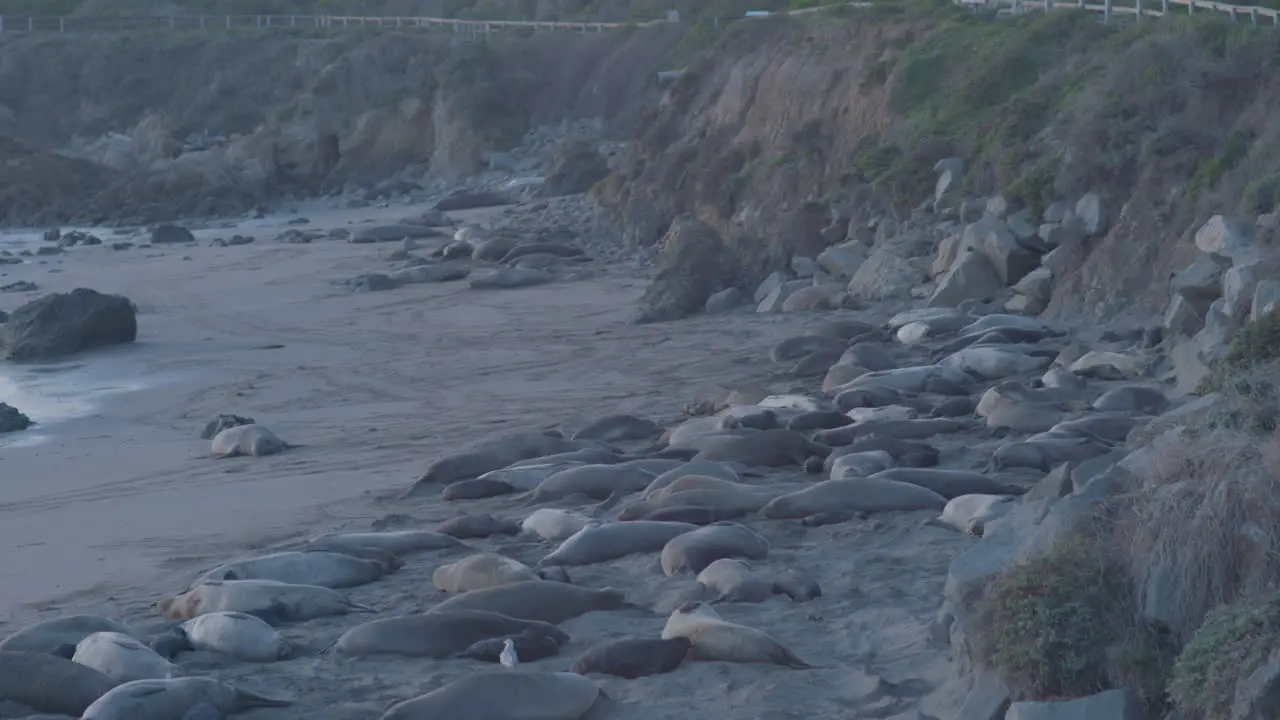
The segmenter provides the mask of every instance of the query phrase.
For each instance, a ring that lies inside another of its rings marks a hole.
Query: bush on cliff
[[[1203,625],[1187,644],[1174,665],[1169,686],[1169,694],[1176,708],[1189,716],[1211,720],[1226,720],[1231,716],[1237,683],[1264,665],[1275,650],[1280,649],[1280,593],[1272,593],[1261,597],[1217,608],[1206,617]]]
[[[1232,390],[1249,396],[1267,388],[1253,388],[1267,376],[1253,371],[1260,366],[1280,362],[1280,311],[1273,311],[1245,324],[1233,337],[1227,352],[1212,366],[1210,374],[1203,379],[1197,389],[1201,394],[1215,391]]]

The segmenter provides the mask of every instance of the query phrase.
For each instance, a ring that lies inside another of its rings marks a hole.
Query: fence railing
[[[469,37],[487,35],[496,31],[567,32],[587,33],[672,22],[666,19],[635,23],[597,22],[549,22],[506,20],[466,20],[450,18],[422,17],[307,15],[216,15],[104,16],[0,16],[0,33],[123,31],[148,30],[184,30],[303,29],[326,30],[350,28],[417,29],[445,30]],[[1106,21],[1113,16],[1160,17],[1173,13],[1215,12],[1229,15],[1234,22],[1244,18],[1256,26],[1260,19],[1280,26],[1280,10],[1205,0],[1131,0],[1132,4],[1118,4],[1111,0],[955,0],[959,5],[1001,8],[1004,13],[1075,8],[1101,14]],[[790,14],[804,14],[826,10],[831,6],[794,11]],[[848,2],[848,7],[872,7],[872,2]],[[750,19],[757,16],[743,16],[735,19]]]

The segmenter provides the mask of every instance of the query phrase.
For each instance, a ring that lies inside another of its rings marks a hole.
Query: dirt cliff
[[[679,27],[663,26],[620,33],[496,37],[488,43],[460,42],[447,35],[416,33],[345,33],[332,37],[196,34],[108,34],[23,37],[0,44],[0,134],[9,138],[0,149],[0,221],[7,224],[116,220],[151,221],[197,213],[236,212],[270,197],[380,181],[408,168],[421,167],[433,178],[457,179],[481,168],[485,153],[513,145],[529,126],[583,117],[604,117],[606,132],[623,137],[658,91],[653,77],[683,33]]]
[[[811,256],[879,216],[907,223],[915,215],[931,216],[937,161],[953,156],[965,162],[962,192],[971,199],[998,195],[1037,214],[1055,200],[1074,201],[1087,191],[1100,194],[1109,230],[1072,254],[1054,286],[1049,315],[1147,316],[1164,309],[1169,275],[1193,257],[1190,232],[1213,212],[1263,213],[1274,209],[1280,125],[1265,112],[1277,98],[1277,80],[1269,68],[1280,46],[1280,33],[1240,25],[1203,13],[1190,18],[1105,25],[1093,14],[1069,10],[1011,18],[975,14],[944,3],[899,3],[807,15],[738,22],[699,56],[644,122],[622,168],[597,189],[597,198],[624,225],[629,243],[656,244],[675,217],[691,212],[719,233],[734,283],[747,290],[796,254]]]

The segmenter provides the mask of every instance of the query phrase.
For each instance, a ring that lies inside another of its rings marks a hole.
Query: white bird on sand
[[[504,642],[504,646],[499,657],[500,663],[507,668],[512,668],[516,666],[519,661],[513,642],[512,638],[507,638]]]

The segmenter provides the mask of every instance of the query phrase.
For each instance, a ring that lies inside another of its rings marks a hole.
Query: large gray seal
[[[683,662],[693,643],[686,637],[675,637],[670,639],[650,638],[628,638],[607,642],[593,647],[587,651],[575,662],[570,671],[578,674],[601,673],[630,679],[672,672]]]
[[[383,562],[359,558],[344,554],[324,551],[274,553],[227,563],[205,573],[193,585],[208,580],[238,580],[245,579],[274,580],[287,583],[335,588],[352,587],[374,582],[395,569],[387,567]]]
[[[210,580],[198,584],[181,594],[160,600],[157,605],[160,615],[173,620],[189,620],[203,614],[217,612],[241,612],[256,616],[268,622],[295,622],[356,612],[373,613],[375,609],[354,603],[344,595],[332,589],[319,586],[284,583],[272,580],[238,580],[218,581]]]
[[[745,663],[772,663],[799,669],[806,669],[816,667],[801,659],[771,636],[758,629],[726,621],[707,603],[691,602],[680,606],[670,615],[662,633],[662,639],[685,637],[691,641],[689,659]]]
[[[99,632],[88,636],[78,643],[71,660],[99,671],[118,684],[143,679],[164,679],[183,675],[179,668],[136,639],[125,634],[112,632]]]
[[[698,526],[686,523],[646,521],[628,521],[603,524],[595,523],[589,524],[567,539],[554,551],[540,561],[539,566],[557,565],[576,566],[605,562],[637,553],[658,552],[673,538],[683,533],[695,530]]]
[[[477,444],[468,450],[443,457],[432,464],[418,481],[405,492],[402,499],[419,494],[432,484],[447,483],[478,477],[488,472],[509,466],[520,461],[590,448],[599,448],[599,442],[567,440],[557,434],[526,432],[494,438]]]
[[[51,654],[66,645],[74,646],[89,635],[98,632],[116,632],[128,635],[131,631],[118,621],[94,615],[74,615],[54,618],[31,625],[16,631],[0,641],[0,651],[24,651]]]
[[[803,518],[822,512],[866,512],[935,509],[940,511],[945,507],[946,499],[932,490],[913,484],[887,480],[865,479],[821,481],[803,490],[776,498],[760,510],[760,516],[771,519]]]
[[[553,673],[509,670],[467,675],[437,690],[397,704],[388,709],[380,720],[437,720],[441,718],[471,718],[489,720],[578,720],[588,713],[601,695],[600,688],[588,678],[574,673],[557,672]]]
[[[663,548],[660,558],[662,569],[668,577],[687,571],[698,573],[713,562],[722,558],[743,557],[756,560],[764,559],[769,551],[768,540],[749,528],[732,522],[718,522],[675,537]]]
[[[84,711],[81,720],[169,720],[183,717],[190,709],[207,703],[226,715],[257,707],[283,707],[293,704],[291,700],[270,697],[230,685],[208,677],[185,677],[169,679],[140,680],[120,685],[100,697]]]
[[[733,461],[749,466],[778,467],[792,465],[803,465],[809,457],[825,458],[832,451],[829,446],[811,441],[802,434],[789,430],[775,429],[761,431],[742,436],[723,436],[710,439],[694,459],[697,460]]]
[[[547,634],[563,644],[569,642],[569,636],[550,623],[521,620],[491,612],[469,610],[442,612],[437,610],[426,614],[416,614],[370,621],[349,629],[329,648],[350,656],[364,656],[385,654],[442,659],[464,650],[480,640],[519,634],[527,630]]]
[[[443,601],[427,613],[467,610],[491,612],[518,619],[556,624],[592,611],[617,609],[626,602],[623,592],[614,588],[591,589],[558,582],[542,580],[526,580],[460,594]]]
[[[869,476],[867,480],[884,480],[908,483],[929,489],[949,500],[963,495],[976,494],[1007,495],[1021,495],[1025,491],[1021,488],[1011,486],[980,473],[962,470],[934,468],[891,468]]]
[[[116,681],[94,668],[49,654],[19,651],[0,651],[0,700],[16,702],[42,712],[59,713],[78,717],[97,700],[117,685]]]

